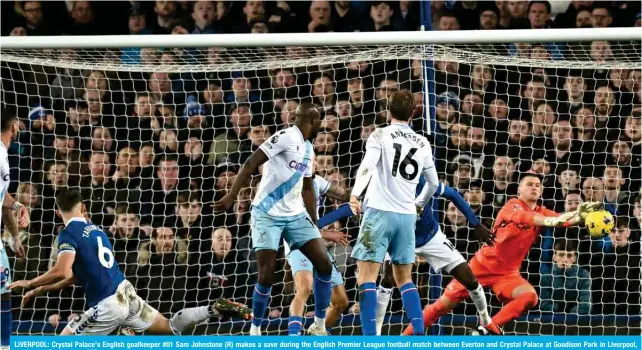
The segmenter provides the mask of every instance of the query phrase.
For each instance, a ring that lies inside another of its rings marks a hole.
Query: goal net
[[[13,280],[29,279],[46,271],[56,261],[56,236],[63,225],[55,213],[54,194],[64,186],[81,190],[93,222],[102,227],[112,239],[117,262],[142,296],[165,315],[224,296],[250,305],[258,264],[251,248],[249,209],[261,174],[257,174],[228,212],[214,215],[210,205],[228,191],[241,165],[267,138],[294,123],[294,111],[301,102],[311,101],[323,111],[322,128],[314,141],[316,175],[347,190],[352,184],[370,133],[387,122],[386,99],[395,91],[408,88],[417,98],[411,128],[430,137],[441,181],[458,190],[486,226],[491,227],[501,206],[516,193],[516,181],[522,172],[535,171],[544,175],[543,205],[558,212],[575,209],[580,201],[600,201],[617,216],[618,226],[606,239],[591,239],[585,229],[546,230],[535,242],[520,271],[539,293],[539,303],[525,316],[505,327],[507,334],[640,334],[640,189],[642,82],[640,40],[566,42],[538,40],[484,44],[366,45],[219,47],[215,38],[209,48],[194,44],[190,47],[99,49],[101,42],[53,49],[31,48],[1,49],[1,105],[18,116],[22,125],[18,140],[10,145],[11,193],[31,210],[31,225],[19,235],[28,259],[11,261]],[[16,334],[47,334],[60,331],[70,317],[85,310],[82,288],[77,287],[43,297],[20,309],[20,293],[12,294]],[[331,243],[329,247],[343,276],[349,302],[332,333],[346,335],[361,334],[354,261],[350,258],[351,248]],[[285,334],[294,285],[281,250],[265,328],[268,334]],[[467,260],[480,247],[473,230],[455,206],[440,198],[433,205],[443,231]],[[435,300],[451,278],[434,273],[423,260],[416,261],[413,275],[425,305]],[[466,302],[429,330],[429,334],[461,334],[476,323],[474,304]],[[406,322],[399,293],[395,290],[382,333],[399,335]],[[249,323],[227,321],[198,326],[196,334],[247,334]],[[359,216],[325,227],[349,233],[353,246],[358,233]],[[322,216],[342,203],[325,198],[319,210]],[[487,289],[492,314],[498,312],[501,302]],[[6,231],[2,237],[11,255],[14,241]],[[306,325],[311,323],[312,299],[308,301]]]

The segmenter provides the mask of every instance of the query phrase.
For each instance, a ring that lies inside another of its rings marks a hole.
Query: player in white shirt
[[[362,211],[359,198],[367,187],[364,203],[365,210],[356,244],[351,256],[356,259],[358,268],[357,281],[360,291],[360,316],[364,335],[376,335],[376,310],[377,306],[376,281],[386,253],[390,254],[395,280],[401,292],[403,305],[416,335],[424,335],[422,310],[418,292],[411,278],[412,265],[415,261],[415,225],[418,212],[433,195],[438,187],[439,183],[430,145],[426,138],[414,132],[408,125],[415,105],[413,93],[403,90],[392,94],[388,101],[391,122],[389,126],[375,130],[368,139],[366,146],[366,153],[357,174],[350,201],[350,205],[358,212]],[[419,196],[415,199],[417,185],[421,174],[426,178],[426,184]]]
[[[10,181],[10,170],[8,160],[8,153],[7,149],[17,138],[19,130],[19,122],[15,115],[3,109],[1,113],[0,156],[0,202],[3,204],[0,208],[0,232],[3,232],[3,221],[14,240],[14,250],[17,257],[22,258],[26,255],[19,236],[18,225],[14,217],[13,211],[18,211],[18,215],[20,226],[24,228],[29,225],[29,213],[26,207],[18,202],[7,192]],[[11,291],[5,287],[11,283],[11,276],[8,257],[2,240],[0,240],[0,296],[1,300],[0,307],[0,346],[9,346],[9,342],[12,328],[11,305],[10,303]]]
[[[327,249],[317,226],[318,217],[312,176],[314,156],[311,140],[316,136],[320,123],[320,113],[312,104],[302,103],[296,110],[296,124],[275,134],[263,143],[250,157],[241,168],[228,194],[213,205],[215,211],[223,211],[228,209],[237,197],[239,192],[249,181],[252,174],[264,163],[262,179],[252,204],[251,215],[252,242],[256,253],[258,268],[258,282],[255,287],[252,300],[253,318],[250,335],[261,335],[261,326],[268,304],[276,270],[276,255],[282,238],[294,249],[299,249],[310,261],[316,270],[313,285],[315,297],[315,323],[320,333],[325,333],[325,314],[330,302],[331,290],[332,263],[328,256]]]
[[[285,243],[284,248],[288,264],[290,268],[295,287],[295,295],[290,305],[289,312],[288,335],[300,335],[303,324],[303,315],[306,303],[311,293],[313,285],[313,266],[300,250],[290,250],[289,244]],[[329,332],[347,306],[349,301],[345,290],[343,276],[333,262],[331,304],[327,312],[326,329]],[[344,202],[348,201],[349,193],[339,185],[332,184],[320,176],[314,176],[314,187],[317,198],[317,208],[321,207],[326,197]],[[330,241],[345,245],[349,243],[347,234],[334,230],[321,230],[322,237]],[[312,335],[318,335],[317,327],[312,323],[307,332]],[[330,259],[334,262],[333,257],[328,253]]]

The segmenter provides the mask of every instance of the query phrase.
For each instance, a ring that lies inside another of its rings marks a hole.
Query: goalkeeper
[[[466,287],[477,309],[483,324],[490,324],[490,318],[487,308],[487,304],[482,286],[478,282],[466,261],[441,231],[432,209],[432,201],[430,201],[423,212],[419,215],[415,230],[416,242],[416,254],[424,257],[436,272],[443,270],[449,273]],[[475,230],[476,234],[482,242],[492,245],[494,238],[493,233],[480,222],[464,199],[453,189],[440,183],[432,199],[442,197],[453,202],[458,209],[462,211]],[[381,334],[384,317],[389,304],[393,285],[391,276],[392,271],[391,266],[388,262],[384,268],[384,277],[377,293],[376,329],[377,335]],[[348,216],[353,215],[347,203],[336,211],[332,212],[320,219],[320,224],[326,224],[326,220],[330,221],[341,219],[334,217],[339,215]],[[420,193],[426,183],[425,178],[421,175],[416,193]]]
[[[577,211],[560,214],[538,205],[542,192],[541,177],[534,173],[525,173],[519,181],[518,196],[508,201],[497,215],[493,230],[496,234],[496,246],[484,245],[475,255],[468,264],[482,287],[490,287],[504,306],[492,319],[491,324],[481,324],[476,331],[470,333],[477,335],[498,335],[503,333],[502,326],[519,317],[537,304],[538,296],[533,286],[520,276],[519,269],[523,260],[530,249],[537,236],[546,227],[567,227],[581,223],[588,213],[597,209],[602,203],[593,202],[581,203]],[[453,280],[449,284],[441,298],[424,309],[424,326],[429,327],[441,316],[447,314],[469,295],[469,291],[460,282]],[[412,326],[408,326],[404,331],[403,335],[412,335]]]

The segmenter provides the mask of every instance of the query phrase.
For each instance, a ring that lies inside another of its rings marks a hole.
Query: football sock
[[[500,311],[492,318],[492,322],[496,325],[500,327],[506,324],[512,320],[518,318],[528,310],[535,306],[537,304],[538,298],[536,294],[528,292],[529,293],[524,293],[502,307]]]
[[[315,274],[313,285],[313,289],[315,304],[315,325],[317,329],[322,332],[326,332],[325,323],[326,311],[330,304],[332,287],[331,280],[331,274],[323,275],[316,273]]]
[[[424,335],[424,325],[421,308],[421,304],[419,294],[415,285],[411,282],[401,285],[400,291],[401,293],[403,306],[413,327],[413,334],[418,335]]]
[[[377,302],[376,283],[372,282],[366,282],[359,287],[360,293],[359,299],[360,313],[360,318],[362,326],[362,331],[363,335],[376,335],[376,306]]]
[[[479,283],[477,288],[473,290],[469,290],[468,292],[476,307],[480,318],[481,325],[488,325],[491,321],[488,311],[487,303],[483,288]]]
[[[393,290],[392,288],[386,288],[380,285],[377,290],[377,299],[376,322],[376,334],[381,336],[381,332],[386,312],[387,311]]]
[[[200,307],[188,308],[178,311],[169,321],[172,332],[176,335],[180,335],[186,328],[192,327],[205,321],[216,314],[212,312],[211,306],[202,306]]]
[[[288,335],[301,335],[302,324],[303,320],[301,316],[289,316],[288,331]]]
[[[257,283],[254,289],[252,300],[252,309],[254,317],[252,321],[251,335],[252,333],[252,328],[254,332],[259,332],[256,334],[260,334],[260,327],[268,305],[271,291],[271,287],[266,287],[262,285]]]
[[[425,329],[433,325],[441,316],[446,314],[447,312],[441,299],[438,299],[436,302],[426,307],[423,312],[423,325]],[[404,330],[403,335],[413,335],[414,330],[412,323]]]

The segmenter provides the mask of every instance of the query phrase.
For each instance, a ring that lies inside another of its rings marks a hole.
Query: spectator
[[[310,21],[307,28],[309,32],[315,32],[322,26],[328,28],[332,28],[331,17],[331,6],[329,1],[313,0],[310,5],[309,12]]]
[[[133,204],[120,204],[114,209],[115,218],[112,225],[109,226],[109,231],[114,254],[114,258],[119,262],[119,266],[126,276],[135,280],[137,276],[135,276],[138,253],[141,247],[141,242],[146,238],[147,234],[140,229],[140,218],[137,211],[137,207]]]
[[[514,195],[516,192],[517,183],[513,182],[513,178],[515,171],[515,166],[513,161],[511,158],[504,156],[500,156],[495,158],[492,171],[492,181],[484,181],[484,191],[489,197],[489,202],[498,210],[502,207],[508,199],[508,195]],[[490,178],[485,176],[484,178]]]
[[[459,20],[454,13],[450,12],[444,11],[441,15],[439,19],[437,28],[442,31],[459,30],[461,29],[460,25]]]
[[[173,28],[176,23],[176,18],[175,18],[177,10],[175,1],[165,1],[161,0],[159,1],[155,1],[154,7],[154,11],[156,14],[156,21],[152,24],[154,28],[153,30],[154,34],[171,34]]]
[[[591,15],[591,23],[594,28],[603,28],[610,27],[613,21],[613,17],[611,15],[611,11],[609,7],[601,4],[596,4],[593,8]]]
[[[335,32],[353,32],[359,30],[360,15],[351,5],[351,1],[332,1],[332,13],[330,17],[333,19],[333,28]]]
[[[589,241],[589,246],[585,251],[584,258],[591,268],[591,276],[593,283],[593,312],[600,314],[636,314],[640,312],[639,295],[640,281],[639,277],[640,271],[640,242],[634,242],[630,240],[630,222],[627,217],[621,216],[617,218],[615,227],[608,236],[602,239]]]
[[[196,192],[186,192],[180,194],[177,198],[177,210],[173,217],[168,218],[168,222],[172,223],[172,227],[176,227],[176,236],[186,242],[189,256],[190,265],[197,264],[199,252],[207,251],[208,248],[206,242],[210,239],[211,233],[211,216],[203,216],[203,205],[200,198],[200,194]]]
[[[84,178],[80,188],[83,190],[83,198],[88,201],[87,210],[91,217],[92,222],[100,226],[110,226],[110,214],[113,214],[116,206],[116,190],[114,181],[110,178],[111,168],[111,162],[109,156],[103,152],[93,152],[90,159],[90,163],[89,167],[90,175]],[[133,203],[140,198],[131,198]],[[129,199],[125,196],[125,200]]]
[[[617,207],[623,204],[628,204],[628,196],[626,192],[622,191],[622,189],[626,184],[626,180],[623,176],[622,170],[616,165],[607,165],[604,171],[603,177],[604,189],[604,197],[605,203],[610,203]],[[628,212],[628,211],[617,210],[621,213]]]
[[[215,27],[214,22],[216,18],[216,10],[215,5],[213,1],[199,1],[194,3],[193,10],[191,15],[195,25],[193,31],[192,29],[192,34],[214,34],[220,31]]]
[[[591,309],[591,278],[588,272],[576,264],[577,260],[577,249],[574,242],[566,239],[560,239],[555,242],[553,258],[554,263],[551,273],[543,276],[540,283],[540,311],[566,314],[583,315],[589,314]]]
[[[265,14],[265,9],[263,1],[246,1],[245,5],[243,8],[243,14],[241,24],[237,25],[234,31],[236,33],[249,33],[250,29],[249,25],[252,20],[263,17]]]
[[[156,168],[156,177],[148,188],[143,188],[142,202],[143,204],[142,212],[145,217],[143,219],[145,222],[156,223],[175,213],[178,194],[179,192],[187,189],[189,185],[185,180],[178,177],[179,173],[177,157],[173,155],[166,154],[161,157]]]
[[[236,155],[240,152],[251,148],[251,141],[246,137],[249,130],[252,116],[248,105],[238,105],[232,108],[229,121],[230,125],[225,132],[215,137],[208,158],[208,164],[213,165],[217,165],[226,159],[228,154]]]
[[[162,313],[172,313],[181,309],[186,302],[185,295],[186,289],[180,288],[174,286],[186,286],[187,254],[185,243],[176,237],[173,228],[161,226],[153,229],[151,236],[151,242],[143,243],[138,254],[138,266],[135,275],[139,277],[135,287],[148,303]]]
[[[565,212],[564,207],[565,203],[564,201],[571,192],[579,190],[580,179],[579,174],[577,170],[574,166],[569,166],[561,165],[556,168],[557,182],[556,187],[560,190],[556,190],[554,197],[555,202],[554,207],[556,212]]]

